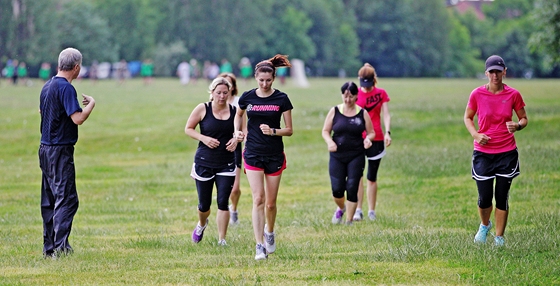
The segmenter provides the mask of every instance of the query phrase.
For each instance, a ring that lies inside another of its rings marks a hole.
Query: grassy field
[[[76,253],[58,260],[43,260],[42,255],[42,225],[39,205],[41,176],[37,154],[40,136],[38,107],[41,84],[37,82],[31,87],[0,85],[0,285],[116,285],[127,284],[144,285],[161,284],[200,285],[311,285],[418,284],[460,285],[483,284],[560,285],[560,121],[559,80],[507,80],[508,84],[521,90],[526,103],[530,126],[515,135],[519,148],[522,174],[514,181],[510,195],[510,215],[505,248],[496,248],[490,243],[476,246],[472,241],[479,224],[476,208],[477,193],[474,181],[469,177],[472,142],[462,119],[469,93],[475,87],[485,83],[481,80],[432,79],[380,79],[380,86],[386,89],[391,97],[392,131],[393,144],[382,162],[379,174],[378,220],[357,222],[352,226],[332,225],[330,221],[334,208],[327,169],[328,154],[320,133],[325,116],[330,107],[340,102],[339,89],[344,79],[310,79],[311,87],[303,90],[289,84],[275,86],[288,93],[293,103],[294,136],[284,139],[289,165],[283,176],[278,202],[277,238],[278,250],[265,261],[254,261],[254,242],[250,218],[251,197],[246,178],[242,178],[242,195],[240,203],[240,225],[229,229],[227,247],[218,247],[214,201],[211,223],[202,242],[196,245],[189,239],[197,218],[195,185],[189,174],[197,142],[184,135],[184,125],[193,107],[208,98],[206,81],[184,87],[175,79],[157,79],[150,87],[135,79],[119,86],[113,81],[102,81],[94,85],[88,81],[74,82],[78,92],[93,96],[98,104],[91,116],[81,128],[75,156],[80,204],[70,239]],[[239,83],[240,91],[252,88],[255,82]]]

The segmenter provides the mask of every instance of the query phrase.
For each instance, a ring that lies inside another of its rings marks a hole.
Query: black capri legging
[[[493,154],[489,154],[478,151],[473,151],[472,162],[472,176],[476,181],[478,189],[478,206],[483,209],[488,208],[492,206],[492,198],[494,197],[496,204],[496,208],[502,210],[508,210],[509,206],[508,202],[509,198],[509,193],[512,181],[520,172],[518,156],[518,151],[516,149],[508,152]]]
[[[360,179],[363,173],[365,165],[365,160],[364,153],[352,154],[330,153],[329,168],[329,172],[333,197],[338,198],[344,197],[344,192],[346,191],[347,200],[354,203],[358,200],[357,195]]]
[[[225,211],[229,210],[228,207],[229,199],[235,179],[235,168],[218,169],[203,167],[195,164],[191,172],[191,176],[195,179],[197,190],[199,203],[198,206],[198,210],[202,212],[207,212],[210,208],[212,200],[212,196],[213,186],[216,185],[218,209]]]

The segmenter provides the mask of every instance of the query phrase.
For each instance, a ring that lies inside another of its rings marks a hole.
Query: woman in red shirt
[[[377,87],[377,76],[374,68],[369,63],[365,63],[358,73],[360,83],[360,87],[356,104],[367,111],[371,119],[375,133],[375,137],[372,143],[372,147],[366,150],[366,156],[368,160],[367,185],[367,195],[369,211],[368,212],[368,218],[373,221],[376,217],[375,209],[377,198],[377,174],[381,159],[386,154],[385,147],[391,146],[391,134],[390,129],[391,117],[389,111],[388,102],[391,100],[385,90]],[[358,221],[363,219],[362,207],[363,201],[363,183],[360,181],[358,193],[358,205],[353,220]],[[383,114],[383,121],[385,129],[385,134],[381,127],[381,114]]]

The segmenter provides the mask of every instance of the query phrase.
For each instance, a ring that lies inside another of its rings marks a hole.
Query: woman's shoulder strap
[[[343,104],[338,104],[336,107],[339,112],[342,113],[341,111],[343,111]],[[356,111],[356,115],[359,114],[362,109],[360,106],[356,105],[355,104]]]

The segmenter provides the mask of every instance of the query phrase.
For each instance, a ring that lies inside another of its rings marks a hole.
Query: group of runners
[[[276,251],[276,234],[277,198],[282,174],[287,163],[282,137],[292,135],[292,104],[287,94],[272,87],[279,67],[291,67],[288,57],[280,54],[255,64],[254,73],[257,87],[238,95],[235,75],[223,72],[209,85],[210,100],[195,106],[185,125],[185,133],[199,142],[191,172],[198,192],[198,221],[192,232],[192,241],[197,243],[201,241],[208,226],[214,186],[217,193],[217,209],[218,245],[227,245],[226,236],[229,224],[238,224],[239,180],[243,169],[251,189],[253,203],[251,216],[255,243],[255,260],[263,260]],[[342,103],[331,108],[326,117],[322,131],[329,155],[329,171],[333,199],[337,207],[332,218],[332,223],[339,224],[346,213],[346,225],[364,219],[362,208],[364,194],[362,179],[367,160],[367,181],[365,190],[368,204],[367,219],[376,220],[377,187],[377,173],[386,148],[391,145],[391,118],[388,105],[390,98],[385,90],[377,86],[377,76],[373,66],[367,63],[358,70],[359,86],[351,81],[343,83],[341,90]],[[513,133],[523,129],[528,123],[523,100],[519,92],[503,83],[507,68],[501,56],[490,56],[486,62],[486,72],[489,82],[471,92],[464,117],[465,126],[474,139],[474,150],[472,158],[472,176],[478,188],[478,210],[481,222],[473,241],[484,243],[492,225],[490,218],[493,208],[492,201],[495,196],[495,220],[496,228],[495,245],[502,246],[505,242],[503,237],[508,217],[508,197],[512,179],[519,174],[518,154]],[[83,94],[83,110],[79,107],[76,91],[70,82],[78,76],[82,57],[78,50],[68,48],[60,53],[58,74],[46,83],[41,93],[41,145],[39,153],[43,178],[41,203],[44,226],[44,256],[54,256],[72,251],[68,240],[74,215],[78,207],[73,160],[73,149],[77,139],[77,126],[85,121],[96,104],[92,97]],[[519,122],[511,121],[514,110]],[[474,123],[475,114],[478,119],[478,130]]]

